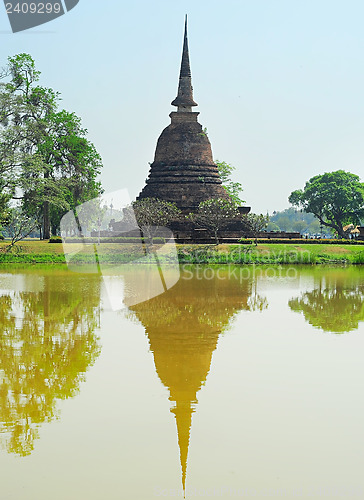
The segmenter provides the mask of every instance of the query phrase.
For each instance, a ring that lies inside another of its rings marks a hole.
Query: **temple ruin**
[[[170,103],[178,109],[170,113],[171,124],[162,131],[157,143],[154,160],[150,167],[149,176],[143,189],[137,199],[152,197],[175,203],[185,214],[197,209],[200,202],[214,198],[230,199],[224,188],[216,165],[213,160],[210,142],[205,131],[197,120],[199,113],[191,110],[198,105],[194,100],[189,55],[187,31],[187,17],[186,15],[183,49],[177,97]]]
[[[149,175],[144,186],[137,199],[154,198],[173,203],[181,210],[183,216],[197,210],[201,202],[211,199],[220,199],[229,200],[230,196],[223,186],[217,166],[214,162],[210,142],[205,131],[197,120],[199,113],[193,110],[198,104],[194,101],[189,54],[186,15],[183,46],[177,97],[170,103],[178,109],[170,113],[171,122],[162,132],[157,142],[154,160],[150,167]],[[209,242],[213,240],[212,236],[207,229],[202,229],[187,219],[182,219],[168,224],[178,242]],[[250,212],[250,207],[238,207],[238,216],[226,221],[224,229],[220,233],[220,237],[228,241],[236,241],[247,232],[247,227],[241,216]],[[126,227],[123,221],[118,222],[112,221],[111,226],[114,234],[126,233]],[[107,232],[101,235],[108,236]]]

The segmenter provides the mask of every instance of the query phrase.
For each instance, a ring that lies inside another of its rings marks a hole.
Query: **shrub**
[[[49,243],[62,243],[62,238],[59,236],[53,236],[49,239]]]
[[[353,256],[352,261],[355,264],[364,264],[364,251],[360,251],[360,252]]]
[[[132,243],[136,244],[145,242],[144,238],[136,237],[100,237],[100,243]],[[63,240],[68,243],[98,243],[99,239],[94,237],[86,237],[82,238],[76,237],[68,237]],[[158,244],[164,244],[166,240],[162,237],[153,237],[153,243]],[[55,238],[60,238],[61,243],[63,238],[57,237]],[[49,241],[53,243],[53,241],[51,241],[54,237]]]
[[[298,245],[307,244],[322,244],[345,245],[364,245],[364,240],[357,240],[335,239],[305,239],[275,238],[257,238],[256,240],[258,244],[300,244]],[[238,243],[247,243],[250,239],[241,238]],[[253,241],[255,242],[255,238]]]

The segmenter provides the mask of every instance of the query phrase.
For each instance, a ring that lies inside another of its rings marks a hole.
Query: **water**
[[[364,268],[291,267],[287,268],[217,268],[184,266],[180,281],[164,294],[117,312],[108,309],[108,298],[100,275],[76,274],[61,268],[0,269],[0,500],[72,500],[182,498],[214,497],[219,498],[364,498],[363,460],[364,374]],[[119,277],[127,294],[137,282],[145,283],[146,268],[126,268]]]

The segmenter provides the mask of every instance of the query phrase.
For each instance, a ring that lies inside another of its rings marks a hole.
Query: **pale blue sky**
[[[42,73],[42,84],[57,89],[63,96],[63,107],[80,115],[104,161],[103,183],[106,190],[127,188],[133,199],[144,186],[159,134],[169,124],[170,102],[176,96],[183,35],[184,14],[188,12],[190,53],[195,100],[199,103],[200,123],[207,128],[215,158],[231,163],[237,168],[235,179],[244,185],[243,197],[255,212],[280,210],[289,206],[287,198],[292,190],[301,187],[312,175],[339,169],[350,170],[364,178],[364,2],[357,0],[338,1],[332,0],[211,0],[207,1],[143,0],[129,2],[106,0],[80,0],[80,4],[67,14],[50,23],[23,33],[12,34],[3,4],[0,5],[0,61],[3,66],[8,55],[24,52],[31,53]]]

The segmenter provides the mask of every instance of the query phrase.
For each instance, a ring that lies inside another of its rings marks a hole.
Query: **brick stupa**
[[[213,198],[229,199],[229,196],[224,188],[216,165],[213,160],[210,141],[197,120],[199,113],[191,110],[197,105],[193,98],[187,32],[187,15],[186,17],[183,49],[178,90],[178,94],[171,104],[177,107],[177,111],[170,114],[171,124],[163,130],[158,140],[154,158],[146,184],[137,199],[153,197],[175,203],[185,214],[196,210],[200,202]]]

